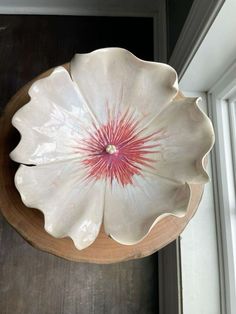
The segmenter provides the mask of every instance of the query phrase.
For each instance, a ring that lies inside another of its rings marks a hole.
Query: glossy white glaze
[[[45,217],[45,229],[55,237],[70,236],[78,249],[86,248],[96,239],[102,222],[107,233],[117,241],[123,244],[135,244],[144,238],[157,221],[168,215],[185,216],[191,193],[188,183],[206,183],[208,177],[202,163],[204,157],[212,147],[214,140],[214,135],[211,123],[197,106],[199,100],[191,98],[174,99],[178,91],[177,77],[175,71],[168,65],[140,60],[126,50],[119,48],[99,49],[89,54],[76,54],[72,61],[69,74],[63,67],[57,67],[51,75],[35,82],[29,90],[30,102],[17,111],[13,118],[12,122],[22,135],[20,142],[11,154],[11,159],[22,164],[15,175],[15,184],[26,206],[37,208],[43,212]]]

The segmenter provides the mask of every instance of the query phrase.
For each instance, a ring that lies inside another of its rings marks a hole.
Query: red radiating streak
[[[143,136],[141,135],[144,129],[138,130],[138,126],[140,122],[134,119],[133,115],[129,115],[128,110],[124,115],[119,118],[112,120],[98,128],[94,125],[94,134],[89,133],[89,137],[83,141],[82,145],[78,149],[84,152],[86,157],[82,161],[88,171],[87,178],[100,179],[105,178],[112,184],[113,180],[116,179],[118,183],[124,186],[128,184],[133,184],[133,175],[141,175],[142,169],[145,166],[153,169],[153,163],[157,161],[146,155],[159,153],[160,144],[158,141],[163,133],[162,129],[156,131],[149,135]],[[106,150],[107,145],[114,145],[116,148],[116,152],[110,155]]]

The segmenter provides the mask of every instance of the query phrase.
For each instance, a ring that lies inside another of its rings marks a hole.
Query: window
[[[217,228],[220,277],[220,284],[222,303],[222,309],[228,314],[232,314],[236,312],[236,298],[235,294],[236,290],[236,202],[236,121],[236,61],[209,91],[208,98],[209,111],[213,122],[216,136],[216,141],[212,157],[213,171],[214,197],[216,213]]]

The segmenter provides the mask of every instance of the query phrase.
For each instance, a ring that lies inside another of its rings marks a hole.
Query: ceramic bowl
[[[15,175],[15,184],[25,205],[41,210],[44,214],[46,231],[56,237],[71,237],[77,249],[83,249],[94,243],[103,222],[106,233],[121,244],[132,245],[142,240],[159,220],[168,215],[182,217],[186,214],[191,194],[190,183],[203,184],[209,180],[202,160],[213,146],[214,134],[211,122],[198,106],[200,99],[185,97],[179,93],[176,73],[173,68],[165,64],[140,60],[127,50],[119,48],[105,48],[85,54],[76,54],[71,62],[69,71],[59,65],[49,76],[33,83],[29,90],[30,101],[15,113],[12,122],[22,136],[20,142],[10,155],[13,160],[21,164]]]

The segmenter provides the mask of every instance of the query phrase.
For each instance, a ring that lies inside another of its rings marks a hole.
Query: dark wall
[[[0,15],[0,26],[2,30],[0,32],[0,79],[1,87],[0,100],[0,107],[2,107],[17,90],[27,82],[36,76],[50,68],[70,61],[75,53],[83,53],[92,51],[99,48],[110,47],[121,47],[129,50],[140,58],[148,60],[153,60],[153,18],[119,17],[108,17],[42,16],[14,16]]]
[[[194,0],[166,0],[167,22],[167,49],[168,59],[169,59],[172,53],[179,36],[183,27]]]

